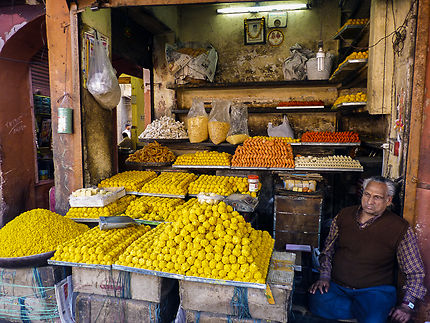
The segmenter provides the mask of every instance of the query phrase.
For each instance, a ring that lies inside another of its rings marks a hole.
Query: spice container
[[[258,175],[248,175],[248,178],[249,192],[257,192],[259,188],[259,179]]]

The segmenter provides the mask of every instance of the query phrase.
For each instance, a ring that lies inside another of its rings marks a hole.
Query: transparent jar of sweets
[[[249,192],[257,192],[259,188],[259,179],[258,175],[248,175],[248,178]]]

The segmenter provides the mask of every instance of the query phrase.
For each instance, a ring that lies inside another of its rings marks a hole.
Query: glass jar
[[[249,192],[257,192],[259,188],[259,179],[258,175],[248,175],[248,178]]]

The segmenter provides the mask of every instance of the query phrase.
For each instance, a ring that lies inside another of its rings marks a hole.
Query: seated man
[[[323,252],[320,257],[320,278],[310,288],[310,308],[313,314],[329,319],[347,319],[356,318],[359,322],[374,323],[385,323],[390,313],[393,320],[404,323],[411,319],[415,302],[424,297],[426,290],[423,285],[424,269],[417,245],[416,237],[409,223],[386,208],[391,204],[395,189],[394,183],[386,178],[377,176],[366,179],[363,183],[363,193],[360,206],[348,207],[340,211],[338,215],[333,219]],[[406,275],[403,302],[395,308],[396,300],[395,273],[396,257],[401,271]]]

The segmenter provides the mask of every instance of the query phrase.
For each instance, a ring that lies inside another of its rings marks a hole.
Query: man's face
[[[362,208],[364,213],[371,216],[378,216],[382,214],[385,210],[392,202],[392,197],[387,195],[387,188],[384,183],[374,182],[370,182],[367,186],[363,193],[361,201]]]

